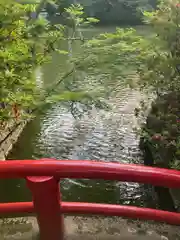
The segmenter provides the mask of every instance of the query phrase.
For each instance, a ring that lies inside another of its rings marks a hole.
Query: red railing
[[[159,210],[129,206],[125,206],[109,204],[82,203],[74,202],[62,202],[60,198],[59,180],[63,178],[74,178],[78,179],[82,178],[95,179],[113,180],[135,182],[152,184],[158,186],[163,186],[171,188],[180,188],[180,173],[179,171],[156,168],[141,166],[143,165],[135,165],[112,163],[88,161],[71,161],[43,159],[39,161],[32,160],[14,161],[10,161],[0,162],[0,178],[25,178],[27,182],[27,186],[31,190],[33,198],[33,202],[5,203],[0,203],[0,214],[4,216],[6,214],[20,214],[36,213],[40,231],[41,240],[62,240],[64,235],[63,214],[100,214],[110,216],[121,216],[131,218],[135,218],[147,220],[152,220],[164,222],[171,224],[180,225],[180,214],[176,213]]]

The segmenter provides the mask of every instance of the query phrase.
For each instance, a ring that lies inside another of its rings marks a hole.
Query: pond
[[[137,91],[133,90],[123,84],[118,87],[114,96],[108,100],[111,107],[109,111],[93,109],[90,113],[84,115],[79,119],[74,118],[68,106],[63,105],[60,103],[56,103],[43,114],[38,115],[34,120],[27,125],[8,158],[9,160],[14,159],[31,159],[52,158],[57,159],[90,160],[125,163],[142,163],[142,158],[138,147],[139,141],[134,130],[138,123],[134,115],[134,110],[138,105],[143,96]],[[63,194],[63,200],[70,201],[85,201],[96,202],[129,204],[133,205],[155,207],[156,203],[149,192],[149,187],[141,184],[111,181],[93,180],[77,180],[65,179],[61,181],[61,190]],[[36,72],[37,85],[43,88],[50,85],[57,80],[60,73],[66,69],[66,56],[61,56],[54,54],[51,63],[47,64]],[[15,201],[27,201],[31,199],[31,195],[26,188],[26,184],[24,180],[15,179],[17,180],[2,180],[0,183],[0,202]],[[105,31],[112,31],[116,28],[113,27],[109,28],[93,28],[84,32],[86,37],[98,34]],[[75,50],[78,51],[78,43]]]

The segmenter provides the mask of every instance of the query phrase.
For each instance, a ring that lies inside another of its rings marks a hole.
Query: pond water
[[[113,97],[110,97],[109,102],[111,109],[108,111],[93,109],[87,114],[85,113],[81,119],[74,119],[68,106],[57,103],[47,109],[45,113],[37,116],[34,120],[27,125],[8,158],[9,160],[14,159],[30,159],[53,158],[57,159],[90,160],[126,163],[142,163],[142,158],[138,146],[139,141],[133,129],[139,124],[134,116],[134,108],[137,107],[143,96],[137,91],[133,90],[122,84],[116,91]],[[148,187],[141,184],[111,181],[93,180],[77,180],[65,179],[61,181],[61,190],[63,194],[63,199],[67,201],[87,201],[94,202],[117,203],[154,207],[157,205],[147,192]],[[15,179],[17,180],[4,180],[0,181],[0,202],[15,201],[26,201],[31,199],[31,195],[26,188],[26,184],[24,180]],[[51,63],[45,65],[43,68],[36,71],[37,84],[43,88],[57,81],[59,74],[67,67],[65,63],[67,57],[54,54]],[[112,31],[116,28],[103,29],[99,28],[86,30],[85,35],[86,37],[94,35],[104,31]],[[76,47],[78,51],[78,43]]]

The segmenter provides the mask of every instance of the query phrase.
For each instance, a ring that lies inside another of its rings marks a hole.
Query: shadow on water
[[[26,190],[26,181],[23,179],[8,179],[2,180],[1,178],[0,183],[0,202],[11,202],[30,201],[32,200],[30,190],[29,192],[27,188]]]

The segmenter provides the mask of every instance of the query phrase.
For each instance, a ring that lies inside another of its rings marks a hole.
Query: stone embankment
[[[0,129],[0,160],[5,160],[8,154],[11,150],[13,146],[17,141],[24,128],[26,124],[26,121],[22,121],[20,122],[15,122],[17,123],[11,122],[10,122],[5,126],[1,126]]]

